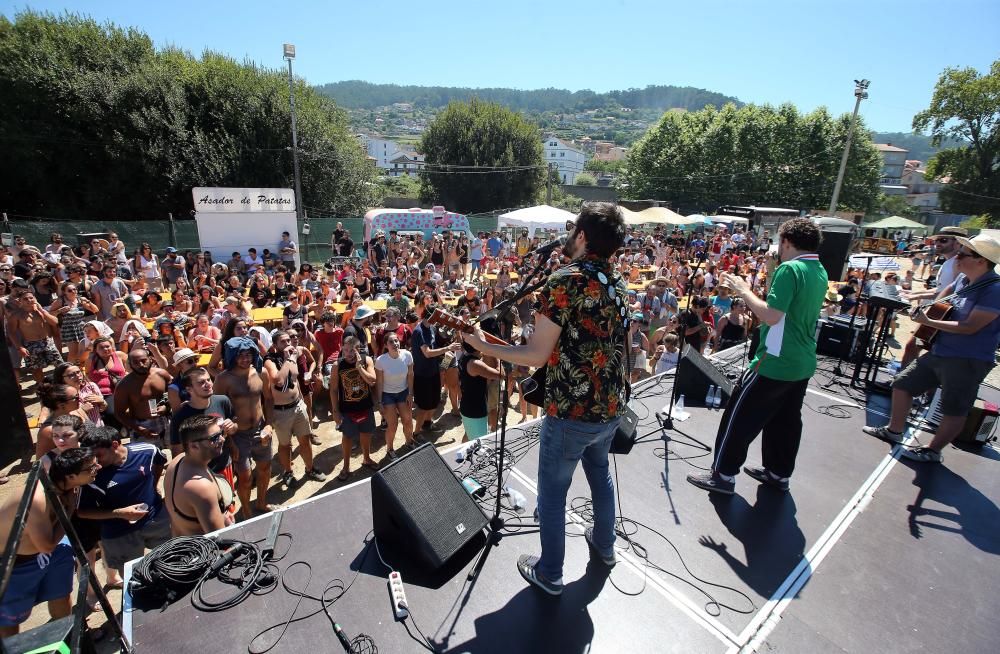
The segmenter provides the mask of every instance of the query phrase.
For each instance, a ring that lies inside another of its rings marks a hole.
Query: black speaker
[[[850,247],[854,237],[853,232],[831,231],[822,231],[822,239],[817,253],[821,263],[827,271],[828,278],[832,281],[839,281],[843,279],[850,252]]]
[[[73,644],[76,615],[71,615],[49,622],[7,638],[3,639],[1,651],[5,654],[58,654],[71,651]],[[84,628],[80,635],[80,646],[75,650],[75,654],[94,654],[95,650],[93,642],[88,631]],[[85,618],[81,618],[81,624],[85,623]]]
[[[683,354],[678,365],[675,377],[675,391],[678,395],[685,394],[685,406],[704,406],[704,402],[710,386],[714,385],[721,388],[721,403],[724,407],[732,393],[733,385],[725,375],[721,372],[706,358],[688,345],[684,349]]]
[[[431,443],[419,447],[381,469],[371,480],[371,495],[374,533],[378,542],[414,553],[424,563],[432,569],[440,567],[487,526],[488,519],[474,499],[468,494]]]
[[[853,347],[852,331],[848,325],[842,325],[825,321],[820,321],[820,329],[817,338],[817,353],[844,359],[849,358]]]

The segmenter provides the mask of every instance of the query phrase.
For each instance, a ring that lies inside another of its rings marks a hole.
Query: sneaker
[[[898,444],[903,442],[904,438],[904,434],[894,432],[888,429],[888,427],[876,427],[866,426],[862,428],[863,432],[871,436],[892,444]]]
[[[584,536],[593,553],[595,553],[601,560],[606,565],[610,568],[612,568],[616,565],[617,561],[616,555],[613,549],[610,555],[604,555],[597,549],[593,541],[593,527],[591,526],[585,529]]]
[[[422,431],[428,431],[432,429],[432,421],[430,420],[425,420],[422,425],[421,428]]]
[[[753,468],[744,466],[743,471],[750,477],[764,484],[785,492],[789,491],[789,481],[786,479],[777,478],[764,467],[755,467]]]
[[[536,586],[548,594],[555,596],[561,595],[563,588],[562,582],[551,582],[540,575],[536,570],[537,564],[540,559],[536,556],[530,555],[522,555],[518,558],[517,565],[518,571],[525,580],[529,583]]]
[[[279,483],[289,487],[293,485],[296,482],[293,472],[289,470],[282,473],[279,477]]]
[[[940,452],[934,450],[928,447],[907,447],[903,446],[900,453],[903,458],[919,462],[930,462],[939,463],[943,461],[943,457]]]
[[[310,443],[315,446],[321,446],[321,442],[318,436],[314,435],[310,435]]]
[[[735,481],[728,481],[721,477],[719,473],[714,470],[705,474],[689,474],[686,479],[690,483],[707,491],[720,493],[730,495],[734,494],[735,488]]]
[[[394,460],[400,457],[396,450],[389,450],[386,454],[387,458],[391,460]]]
[[[324,481],[327,479],[327,475],[313,468],[305,471],[305,477],[315,481]]]

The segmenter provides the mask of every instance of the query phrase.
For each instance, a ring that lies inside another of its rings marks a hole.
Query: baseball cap
[[[177,251],[177,249],[173,247],[167,247],[165,250],[166,253],[176,253]]]

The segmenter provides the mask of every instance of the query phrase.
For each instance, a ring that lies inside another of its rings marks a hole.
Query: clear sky
[[[9,17],[24,7],[60,13],[67,10],[142,29],[159,45],[173,44],[198,55],[207,48],[272,67],[282,66],[282,42],[296,44],[295,72],[314,85],[353,78],[380,83],[483,87],[594,89],[600,91],[658,84],[690,85],[732,95],[748,102],[778,104],[789,100],[805,112],[823,104],[836,114],[853,110],[853,79],[871,79],[870,99],[861,105],[868,127],[881,131],[909,131],[913,114],[927,106],[936,79],[945,66],[974,67],[984,72],[1000,55],[1000,0],[832,0],[703,0],[695,3],[672,0],[580,0],[552,2],[541,0],[392,2],[385,0],[198,0],[33,0],[29,2],[0,0],[0,12]]]

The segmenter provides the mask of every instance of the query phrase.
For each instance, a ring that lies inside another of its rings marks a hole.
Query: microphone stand
[[[674,430],[672,413],[677,387],[676,381],[679,368],[684,357],[684,351],[688,347],[686,334],[684,334],[684,341],[683,346],[679,349],[677,365],[675,367],[674,382],[671,388],[669,406],[665,416],[662,421],[664,430]],[[702,264],[708,257],[707,249],[699,254],[697,257],[695,269],[692,272],[687,297],[687,306],[685,310],[689,311],[693,310],[692,305],[694,285],[693,281],[696,276],[698,271]],[[686,330],[685,326],[681,325],[681,330]]]
[[[503,369],[503,364],[501,360],[501,374],[498,381],[499,441],[496,453],[496,482],[494,511],[489,523],[487,541],[476,564],[466,577],[469,582],[475,582],[484,567],[489,554],[493,547],[499,545],[505,523],[502,517],[503,469],[506,439],[507,413],[509,406],[509,395],[506,380],[507,376]],[[477,323],[490,316],[499,322],[507,312],[513,310],[514,304],[545,284],[548,275],[543,276],[541,280],[535,283],[528,283],[545,268],[546,258],[542,258],[531,273],[521,278],[521,284],[513,297],[503,301],[494,309],[478,319]]]

